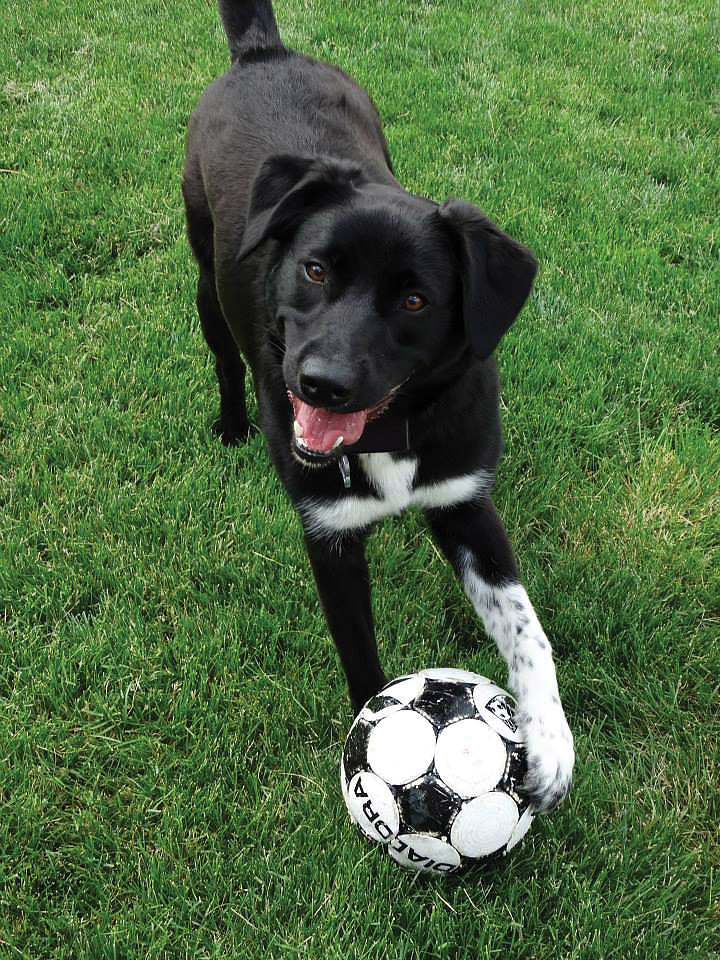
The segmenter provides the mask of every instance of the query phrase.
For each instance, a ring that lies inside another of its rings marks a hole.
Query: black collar
[[[377,419],[367,423],[359,440],[354,444],[343,447],[343,453],[352,455],[362,453],[385,452],[402,452],[410,449],[410,420],[404,417],[400,417],[388,412]]]
[[[359,440],[354,444],[347,446],[342,446],[338,451],[337,462],[345,489],[351,489],[352,482],[349,455],[364,453],[389,452],[402,452],[410,449],[410,419],[390,414],[383,415],[376,420],[367,424]]]

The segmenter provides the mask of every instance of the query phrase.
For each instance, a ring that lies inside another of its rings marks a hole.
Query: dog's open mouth
[[[381,416],[390,404],[398,388],[394,388],[384,399],[374,406],[359,411],[339,413],[310,405],[288,390],[288,395],[292,405],[294,416],[294,443],[299,452],[312,460],[319,461],[328,459],[336,455],[342,447],[350,447],[360,440],[367,423]]]

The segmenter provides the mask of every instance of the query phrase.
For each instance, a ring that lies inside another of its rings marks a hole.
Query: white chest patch
[[[477,498],[488,492],[494,479],[492,473],[482,469],[434,484],[415,486],[418,461],[413,457],[394,460],[389,453],[359,454],[359,463],[375,494],[368,496],[349,493],[336,499],[307,498],[298,505],[306,529],[311,536],[334,535],[347,530],[361,529],[388,516],[400,513],[409,507],[430,508],[445,507]]]

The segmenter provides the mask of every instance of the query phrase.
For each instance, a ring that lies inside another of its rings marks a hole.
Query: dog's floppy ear
[[[448,200],[439,210],[440,215],[451,227],[458,238],[462,268],[463,312],[466,333],[475,354],[484,359],[489,357],[522,308],[530,292],[538,264],[528,249],[511,239],[496,227],[478,208],[462,201]]]
[[[246,227],[238,260],[242,260],[255,250],[263,241],[271,237],[278,238],[288,235],[299,225],[310,210],[340,202],[349,196],[354,186],[360,182],[362,175],[361,168],[349,162],[318,156],[275,155],[268,158],[262,163],[252,183]]]

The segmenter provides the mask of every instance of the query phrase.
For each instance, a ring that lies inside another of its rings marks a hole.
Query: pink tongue
[[[319,453],[329,453],[341,436],[345,445],[350,445],[358,441],[365,427],[368,411],[364,410],[346,414],[338,414],[307,404],[291,393],[291,400],[296,421],[302,429],[302,441],[311,451]]]

